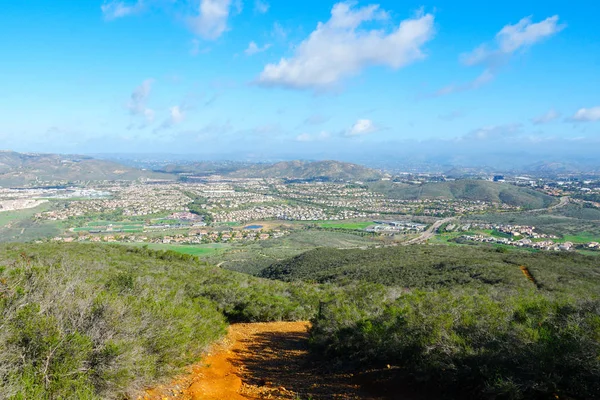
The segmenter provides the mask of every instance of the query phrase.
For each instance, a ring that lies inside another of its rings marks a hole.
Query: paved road
[[[424,243],[435,235],[437,229],[442,225],[458,218],[459,217],[450,217],[440,220],[436,221],[430,228],[425,231],[419,236],[401,244],[407,245]],[[550,207],[541,209],[531,210],[527,211],[528,213],[543,211],[553,210],[565,206],[570,203],[570,199],[567,195],[560,198],[559,203]]]
[[[553,210],[559,208],[566,206],[570,202],[570,198],[567,196],[563,196],[562,198],[561,196],[559,203],[547,208],[544,208],[532,210],[525,211],[529,213],[534,213],[536,212]]]
[[[440,220],[436,221],[430,228],[425,231],[419,236],[415,238],[403,243],[403,245],[407,245],[424,243],[435,235],[437,229],[442,225],[458,218],[459,217],[450,217]],[[555,209],[566,206],[570,202],[570,198],[568,196],[564,196],[560,198],[559,203],[550,207],[541,209],[531,210],[526,212],[537,212],[546,210],[546,211]]]
[[[459,217],[450,217],[440,220],[436,221],[432,226],[425,231],[418,237],[411,240],[403,243],[405,245],[424,243],[429,239],[434,236],[437,229],[442,225],[458,218]]]

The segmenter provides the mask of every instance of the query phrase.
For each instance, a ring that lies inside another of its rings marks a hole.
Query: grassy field
[[[127,232],[132,233],[143,232],[143,225],[116,225],[112,228],[123,232]],[[104,232],[108,232],[105,225],[101,225],[97,226],[90,226],[74,228],[73,231],[76,232],[87,232],[100,230]]]
[[[242,225],[238,222],[221,222],[219,223],[215,223],[216,226],[220,226],[235,227],[241,226]]]
[[[87,224],[90,227],[102,227],[110,225],[116,226],[137,225],[142,225],[141,223],[137,223],[130,221],[94,221]]]
[[[222,264],[223,268],[251,274],[256,274],[273,262],[280,261],[319,247],[348,248],[363,248],[380,244],[376,241],[340,231],[333,232],[329,231],[302,230],[283,237],[271,240],[232,244],[227,250],[221,253],[215,253],[204,256],[203,259],[213,264]]]
[[[60,233],[62,229],[62,223],[57,221],[38,221],[34,220],[33,216],[38,213],[46,211],[51,208],[51,203],[46,203],[35,208],[15,211],[0,212],[0,242],[20,242],[30,241],[43,238],[51,237]]]
[[[227,244],[213,244],[191,245],[175,245],[167,244],[147,243],[149,244],[141,243],[121,243],[124,245],[136,247],[141,247],[146,246],[150,249],[155,250],[174,251],[183,254],[187,254],[197,256],[202,256],[215,255],[224,252],[231,246]]]
[[[14,211],[10,211],[0,212],[0,226],[4,226],[12,222],[27,219],[33,217],[35,214],[46,211],[50,208],[50,204],[48,202],[37,207],[28,209]]]
[[[349,230],[362,230],[374,224],[371,222],[359,222],[337,221],[331,221],[318,224],[319,227],[326,228],[346,229]]]
[[[569,235],[565,235],[557,242],[567,242],[567,241],[575,243],[583,243],[596,242],[600,242],[600,236],[596,233],[585,232],[581,232],[580,234]]]

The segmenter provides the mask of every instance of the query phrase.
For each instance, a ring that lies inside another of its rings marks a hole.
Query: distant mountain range
[[[262,178],[279,178],[302,179],[324,179],[348,181],[364,181],[379,180],[385,175],[376,170],[359,165],[350,163],[334,161],[319,161],[315,162],[293,161],[280,162],[270,165],[265,165],[255,164],[247,168],[241,169],[231,173],[229,176],[251,178],[251,177]]]
[[[152,178],[175,179],[173,175],[156,173],[125,166],[111,161],[100,160],[85,156],[48,154],[30,153],[19,153],[11,151],[0,151],[0,186],[18,186],[78,181],[121,180],[136,180],[142,178]]]
[[[202,162],[179,165],[169,165],[157,170],[161,172],[172,173],[194,174],[202,176],[216,174],[236,178],[282,178],[302,180],[313,180],[317,179],[337,181],[368,181],[379,180],[385,175],[374,169],[355,164],[336,161],[318,161],[314,162],[300,161],[286,161],[274,163],[255,163],[233,162],[224,163],[216,162]]]
[[[385,175],[376,170],[355,164],[335,161],[319,161],[315,162],[299,161],[292,161],[273,163],[219,162],[204,162],[164,165],[156,168],[152,171],[125,165],[114,161],[97,159],[87,156],[32,153],[19,153],[11,151],[0,151],[0,186],[15,186],[56,184],[77,181],[128,180],[147,179],[168,179],[175,180],[178,176],[196,175],[200,176],[219,175],[235,178],[285,178],[293,180],[370,181],[379,180]]]

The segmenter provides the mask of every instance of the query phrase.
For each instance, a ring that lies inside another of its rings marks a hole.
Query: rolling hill
[[[532,209],[545,208],[553,204],[556,200],[552,197],[534,190],[509,184],[479,180],[459,180],[455,181],[426,183],[419,185],[398,184],[391,182],[379,182],[371,185],[371,189],[385,194],[393,198],[407,200],[430,199],[449,199],[494,202]]]
[[[536,280],[539,288],[552,291],[572,291],[587,290],[592,286],[597,290],[600,286],[600,278],[597,257],[570,253],[530,253],[521,251],[499,252],[492,248],[476,246],[468,247],[430,246],[422,245],[365,249],[345,249],[319,248],[273,264],[261,271],[260,276],[266,278],[292,282],[298,281],[339,284],[343,285],[364,282],[414,289],[437,289],[447,287],[475,287],[494,286],[512,290],[518,288],[527,288],[531,283],[524,279],[519,266],[526,265]]]
[[[85,156],[30,153],[20,153],[9,151],[0,151],[0,186],[16,186],[75,181],[122,180],[136,180],[142,178],[151,178],[174,179],[169,175],[149,172],[108,161],[100,160]]]
[[[278,178],[301,179],[322,179],[348,181],[366,181],[379,180],[384,175],[380,172],[360,165],[335,161],[319,161],[315,162],[295,161],[289,161],[287,162],[281,162],[269,165],[259,164],[250,165],[246,168],[238,170],[229,174],[230,176],[244,178]]]
[[[207,161],[184,164],[170,164],[155,170],[159,172],[201,176],[220,175],[235,178],[276,178],[296,180],[313,180],[317,179],[335,181],[372,181],[380,179],[385,175],[376,170],[356,164],[336,161],[320,161],[312,162],[295,160],[273,163],[227,162],[219,162]]]

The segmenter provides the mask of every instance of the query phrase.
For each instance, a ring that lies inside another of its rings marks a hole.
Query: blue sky
[[[349,158],[389,151],[410,152],[433,148],[464,152],[542,150],[549,154],[580,151],[591,156],[600,139],[600,27],[597,23],[600,5],[597,1],[517,1],[491,2],[450,0],[349,2],[259,0],[128,0],[118,1],[23,0],[4,3],[0,19],[0,148],[26,151],[76,153],[166,153],[306,158]]]

